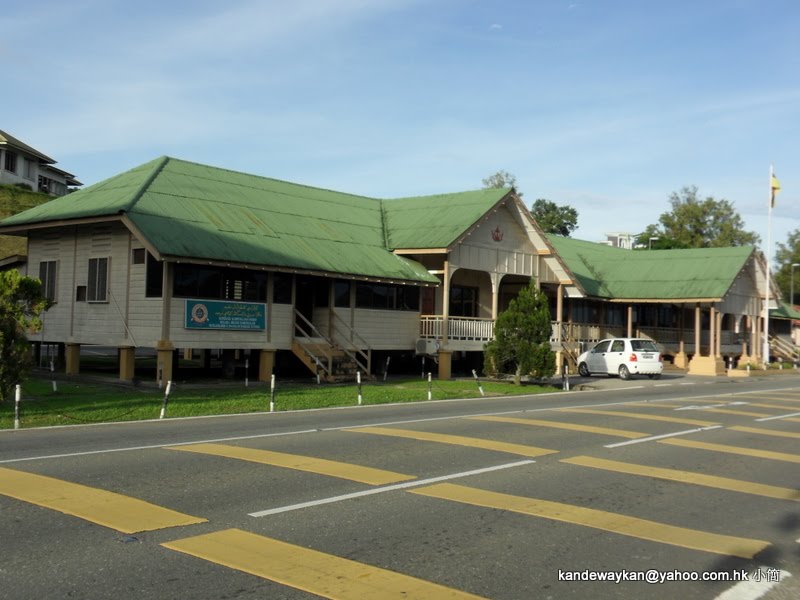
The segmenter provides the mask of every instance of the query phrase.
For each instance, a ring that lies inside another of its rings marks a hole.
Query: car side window
[[[604,341],[599,343],[593,348],[591,352],[594,354],[597,353],[603,353],[607,352],[610,342],[611,341]]]
[[[610,352],[624,352],[624,347],[625,345],[623,340],[614,340],[611,346]]]

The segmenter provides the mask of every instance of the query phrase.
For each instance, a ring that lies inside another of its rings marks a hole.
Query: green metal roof
[[[458,193],[387,200],[382,201],[386,229],[388,247],[395,249],[424,248],[445,248],[454,242],[489,210],[503,198],[510,193],[510,189],[499,188]]]
[[[722,298],[728,291],[755,249],[749,246],[720,248],[633,251],[548,234],[549,240],[588,296],[611,299],[707,299]]]
[[[346,275],[435,283],[439,281],[420,264],[390,252],[399,247],[429,248],[448,246],[509,191],[491,190],[385,201],[315,188],[198,164],[167,157],[162,157],[99,183],[3,220],[0,227],[40,224],[57,221],[125,215],[161,255],[177,258],[203,259],[335,273]]]
[[[770,310],[770,319],[774,318],[788,320],[800,320],[800,312],[790,304],[784,303],[782,302],[778,308]]]

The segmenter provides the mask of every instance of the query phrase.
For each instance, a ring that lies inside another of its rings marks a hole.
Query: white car
[[[621,379],[626,380],[636,374],[646,375],[651,378],[660,378],[663,371],[663,364],[660,352],[655,342],[649,339],[633,338],[613,338],[600,341],[591,349],[580,355],[578,359],[578,371],[581,376],[586,377],[598,373],[610,375],[618,375]]]

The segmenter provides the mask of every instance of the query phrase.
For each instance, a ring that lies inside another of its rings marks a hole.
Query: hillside
[[[53,199],[50,195],[25,190],[15,186],[0,184],[0,220],[12,215],[49,201]],[[26,239],[22,237],[0,235],[0,259],[14,255],[25,255],[27,252]]]

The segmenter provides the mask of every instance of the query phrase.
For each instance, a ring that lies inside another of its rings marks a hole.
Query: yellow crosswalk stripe
[[[41,475],[0,467],[0,494],[80,518],[125,533],[135,533],[206,522],[206,519],[194,517],[121,494],[91,487]]]
[[[610,471],[655,478],[684,483],[744,493],[785,500],[800,501],[800,490],[791,489],[735,479],[679,470],[655,467],[583,456],[579,456],[560,460],[560,462]]]
[[[772,436],[800,439],[800,433],[792,432],[787,432],[776,430],[767,429],[743,426],[732,426],[727,429],[743,432],[753,433]]]
[[[785,411],[796,411],[796,407],[792,407],[784,405],[780,405],[768,403],[748,403],[749,406],[760,408],[770,408],[777,409]]]
[[[661,440],[658,443],[666,444],[688,448],[700,449],[745,456],[796,463],[800,463],[800,455],[769,451],[711,443],[690,440],[677,438]]]
[[[710,421],[695,419],[672,417],[630,412],[626,411],[608,410],[573,408],[567,408],[559,410],[565,412],[587,414],[592,414],[604,416],[609,416],[656,421],[693,425],[702,427],[718,425],[719,423]]]
[[[739,416],[762,417],[768,417],[774,415],[770,413],[762,413],[742,410],[718,408],[697,408],[693,410],[697,410],[703,412],[710,412],[714,413],[735,415]]]
[[[344,431],[396,437],[441,443],[497,451],[531,457],[537,457],[555,453],[559,451],[530,446],[484,439],[453,435],[390,428],[374,427],[366,427],[343,430]]]
[[[469,418],[473,420],[508,423],[576,431],[586,433],[591,433],[624,438],[633,439],[649,436],[648,434],[617,429],[552,421],[522,418],[495,416],[480,416]]]
[[[769,546],[769,542],[700,531],[610,512],[539,499],[516,496],[453,484],[444,483],[412,490],[411,493],[483,507],[509,511],[598,529],[641,539],[724,555],[735,556],[750,559]]]
[[[480,599],[480,597],[435,583],[410,576],[236,529],[235,528],[161,544],[164,547],[332,600],[359,600],[377,598],[389,600],[416,598],[436,600]]]
[[[770,392],[769,395],[762,393],[756,393],[744,394],[736,397],[752,399],[775,400],[790,402],[800,402],[800,397],[796,394],[784,395],[780,392]]]
[[[631,406],[649,407],[660,408],[679,408],[685,405],[679,403],[657,402],[633,402],[626,405]]]
[[[201,443],[188,445],[168,447],[167,449],[237,459],[262,464],[309,472],[354,481],[371,485],[382,485],[411,480],[416,477],[389,471],[336,461],[292,454],[213,443]]]

